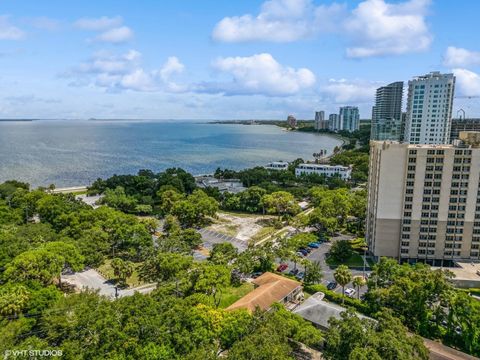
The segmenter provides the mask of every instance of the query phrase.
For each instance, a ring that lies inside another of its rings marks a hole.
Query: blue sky
[[[362,118],[369,118],[375,88],[393,81],[403,80],[432,71],[455,72],[457,79],[455,109],[462,108],[471,116],[480,116],[480,66],[480,44],[478,36],[478,18],[480,2],[469,0],[362,0],[339,1],[309,0],[226,1],[198,0],[129,1],[125,0],[79,1],[0,0],[0,117],[81,118],[216,119],[284,119],[289,113],[301,118],[312,118],[315,109],[333,113],[342,105],[359,105]]]

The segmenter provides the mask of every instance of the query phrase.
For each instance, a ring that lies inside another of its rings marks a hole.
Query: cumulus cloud
[[[260,13],[256,16],[249,14],[240,16],[226,17],[219,22],[215,27],[212,34],[213,38],[218,41],[229,42],[265,41],[284,42],[290,42],[310,36],[314,33],[323,30],[332,29],[333,19],[344,10],[344,6],[336,4],[329,6],[324,5],[316,7],[312,4],[311,0],[269,0],[262,5]]]
[[[383,0],[367,0],[359,4],[357,8],[353,10],[352,15],[345,23],[345,28],[351,40],[352,46],[347,48],[347,56],[357,58],[392,54],[397,55],[412,52],[425,51],[431,43],[432,38],[425,20],[430,0],[411,0],[403,3],[391,4],[387,3]]]
[[[327,83],[321,88],[321,92],[328,98],[332,99],[336,103],[342,104],[351,103],[371,102],[374,97],[375,92],[378,87],[381,86],[379,83],[360,80],[334,79],[329,79]]]
[[[346,51],[348,57],[357,58],[373,56],[396,55],[412,52],[424,51],[428,48],[432,40],[426,21],[430,0],[412,0],[396,3],[388,3],[384,0],[365,0],[352,10],[348,10],[346,5],[336,4],[315,6],[311,0],[269,0],[264,3],[258,15],[254,16],[250,14],[223,18],[214,28],[212,35],[215,40],[226,42],[267,41],[282,42],[290,42],[309,37],[321,33],[335,33],[344,38],[349,45]]]
[[[95,41],[101,42],[105,42],[117,44],[126,42],[133,38],[133,31],[129,27],[125,26],[121,26],[121,27],[110,29],[103,32],[94,38]]]
[[[443,64],[448,67],[464,67],[472,65],[480,65],[480,52],[472,51],[463,48],[459,48],[451,46],[447,48],[447,49],[444,55]]]
[[[99,18],[82,18],[77,20],[74,24],[74,26],[80,29],[84,30],[99,31],[108,29],[118,27],[123,23],[123,19],[119,16],[113,17],[109,17],[103,16]]]
[[[0,15],[0,40],[19,40],[24,38],[26,33],[19,28],[11,24],[9,20],[9,16],[5,15]]]
[[[453,71],[456,77],[456,85],[459,93],[464,96],[468,97],[473,96],[480,96],[480,75],[472,71],[460,68],[455,68]]]
[[[201,92],[220,93],[227,95],[256,94],[271,96],[286,96],[295,94],[314,85],[315,81],[315,76],[308,68],[302,68],[296,69],[280,64],[268,52],[247,57],[235,57],[219,58],[212,64],[214,69],[218,72],[231,77],[231,81],[221,82],[207,82],[200,84],[197,90]]]
[[[94,53],[90,59],[62,75],[65,77],[73,79],[69,84],[73,86],[94,86],[102,88],[109,92],[121,92],[125,90],[129,90],[141,92],[153,92],[163,90],[170,92],[177,92],[186,91],[186,87],[173,82],[172,76],[183,71],[184,65],[175,57],[170,57],[164,65],[159,69],[147,70],[142,67],[141,60],[141,53],[135,50],[130,50],[122,54],[115,54],[105,51],[101,51]]]

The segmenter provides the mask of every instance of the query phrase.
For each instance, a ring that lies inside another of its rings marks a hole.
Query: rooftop
[[[255,289],[228,307],[227,310],[246,309],[252,312],[258,307],[262,310],[268,310],[273,303],[281,301],[288,295],[296,289],[301,286],[301,283],[273,273],[267,272],[252,281],[253,284],[257,286]]]
[[[306,300],[292,312],[299,315],[303,318],[324,329],[328,329],[329,327],[328,320],[332,317],[339,319],[342,317],[339,315],[347,309],[336,304],[330,303],[323,300],[324,293],[317,292],[310,297]],[[364,318],[369,318],[358,313],[359,318]]]

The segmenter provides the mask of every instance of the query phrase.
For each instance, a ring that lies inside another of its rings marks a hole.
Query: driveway
[[[72,274],[62,275],[62,281],[76,286],[80,290],[84,290],[89,289],[98,290],[100,295],[103,295],[113,299],[115,298],[115,286],[109,282],[94,269],[90,269],[81,272],[77,272]],[[156,284],[147,284],[135,288],[118,290],[118,296],[120,297],[133,295],[135,291],[145,294],[150,292],[156,288]]]

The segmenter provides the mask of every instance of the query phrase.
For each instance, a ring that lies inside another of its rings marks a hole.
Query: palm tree
[[[360,292],[359,294],[360,287],[364,286],[366,282],[365,283],[365,279],[361,276],[357,276],[353,278],[353,282],[352,283],[355,288],[356,286],[357,292],[357,299],[360,299]]]
[[[342,286],[342,296],[343,294],[342,304],[344,301],[345,291],[345,287],[352,279],[352,274],[348,267],[345,265],[340,265],[336,270],[334,273],[334,277],[337,283]]]

